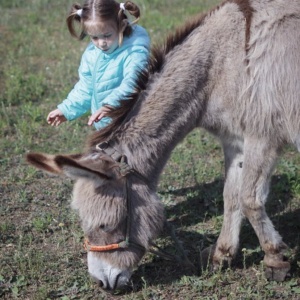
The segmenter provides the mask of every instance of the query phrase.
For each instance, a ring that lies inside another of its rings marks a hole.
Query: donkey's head
[[[85,244],[88,252],[88,266],[89,272],[99,283],[104,289],[112,289],[120,288],[128,284],[133,270],[141,259],[149,247],[151,242],[159,233],[162,228],[164,220],[163,207],[156,194],[142,178],[131,173],[118,162],[100,152],[79,155],[52,155],[32,153],[27,155],[28,162],[38,168],[48,172],[67,176],[76,180],[73,192],[72,208],[78,210],[86,240]]]

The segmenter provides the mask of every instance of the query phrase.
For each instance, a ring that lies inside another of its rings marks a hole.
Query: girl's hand
[[[58,126],[62,123],[68,120],[64,117],[64,116],[62,112],[58,109],[51,111],[48,115],[47,119],[47,123],[52,126]]]
[[[96,111],[93,115],[89,117],[88,124],[89,126],[93,125],[94,122],[99,122],[103,117],[107,116],[107,115],[113,108],[109,106],[104,106],[102,107]]]

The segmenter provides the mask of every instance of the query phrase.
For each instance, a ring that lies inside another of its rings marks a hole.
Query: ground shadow
[[[205,183],[203,184],[165,192],[161,192],[162,196],[165,193],[177,197],[183,196],[186,200],[180,202],[175,205],[167,206],[165,209],[167,218],[171,218],[173,223],[178,227],[191,226],[207,220],[214,216],[223,214],[223,199],[222,194],[224,182],[223,179],[217,179],[210,183]]]
[[[177,197],[185,196],[186,200],[180,202],[174,205],[166,207],[166,214],[171,220],[172,225],[175,227],[177,236],[182,243],[185,250],[190,260],[196,267],[196,273],[189,268],[185,268],[174,262],[167,261],[159,257],[155,257],[149,262],[142,264],[132,277],[137,290],[143,286],[143,282],[147,282],[148,285],[167,284],[179,279],[184,275],[191,275],[199,274],[200,251],[205,248],[215,243],[218,237],[218,233],[207,235],[183,229],[203,222],[207,222],[210,218],[222,215],[223,211],[222,191],[224,182],[223,179],[217,179],[210,183],[165,192],[161,190],[160,194],[170,194]],[[297,268],[297,262],[299,259],[300,222],[298,221],[300,214],[300,208],[295,210],[286,211],[293,196],[289,185],[289,181],[286,175],[277,175],[272,177],[269,198],[266,207],[266,209],[276,228],[282,236],[286,244],[293,248],[297,248],[292,258],[292,265],[291,274],[299,274],[299,268]],[[246,220],[242,227],[240,238],[240,248],[257,249],[259,246],[258,240],[250,224]],[[259,264],[263,257],[263,252],[258,249],[251,254],[245,259],[241,250],[236,258],[232,267],[237,268],[249,267],[254,264]],[[173,251],[172,246],[168,246],[163,249],[169,252]]]

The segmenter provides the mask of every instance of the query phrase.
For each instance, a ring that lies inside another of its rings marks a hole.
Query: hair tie
[[[82,16],[82,12],[83,10],[82,9],[78,9],[76,13],[80,18]]]
[[[124,11],[126,10],[125,5],[125,3],[120,3],[120,9]]]

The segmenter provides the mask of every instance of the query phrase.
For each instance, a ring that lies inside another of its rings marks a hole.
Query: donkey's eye
[[[112,226],[109,226],[105,224],[101,224],[100,226],[99,224],[99,229],[105,232],[106,233],[110,232],[114,229],[113,228]]]

